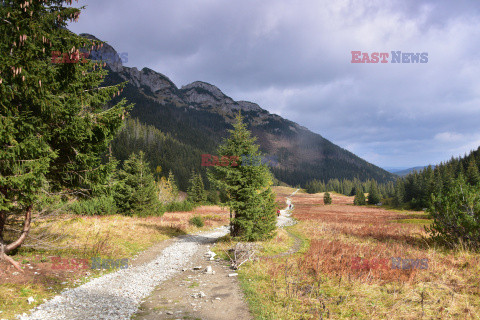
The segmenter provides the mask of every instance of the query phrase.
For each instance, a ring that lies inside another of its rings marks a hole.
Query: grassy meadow
[[[441,248],[429,241],[423,227],[431,222],[424,212],[394,211],[372,206],[353,206],[353,198],[333,193],[333,205],[323,205],[323,193],[309,194],[299,192],[291,198],[294,205],[294,216],[299,223],[287,229],[301,235],[305,243],[305,249],[294,255],[272,259],[261,259],[246,264],[240,270],[240,278],[249,303],[257,319],[480,319],[480,254],[459,249],[454,251]],[[428,259],[427,268],[392,268],[391,258],[414,259]],[[276,188],[277,198],[283,200],[296,189]],[[279,239],[275,238],[265,244],[271,249]],[[379,261],[389,261],[382,265]]]
[[[429,241],[423,227],[432,222],[424,212],[389,210],[375,206],[353,206],[353,198],[331,192],[333,205],[323,205],[323,193],[309,194],[300,191],[291,198],[294,205],[293,216],[298,222],[295,226],[279,229],[275,237],[268,241],[255,243],[258,258],[241,266],[238,277],[255,319],[476,319],[480,319],[480,254],[459,249],[447,250]],[[22,264],[23,274],[4,262],[0,262],[0,319],[14,319],[14,315],[24,312],[52,297],[65,288],[77,286],[110,270],[77,269],[73,267],[60,270],[53,268],[52,257],[71,259],[89,259],[96,257],[116,259],[129,258],[159,242],[180,235],[228,224],[228,209],[215,206],[202,206],[188,212],[166,213],[161,217],[91,216],[61,215],[51,219],[36,220],[29,240],[12,257]],[[391,258],[428,260],[428,268],[391,269]],[[227,258],[226,251],[236,243],[227,235],[214,248],[220,256]],[[283,203],[295,188],[275,187],[278,202]],[[294,237],[302,240],[297,253],[284,255],[294,244]],[[202,217],[205,226],[200,229],[188,222],[195,216]],[[28,297],[34,297],[35,303],[27,304]]]

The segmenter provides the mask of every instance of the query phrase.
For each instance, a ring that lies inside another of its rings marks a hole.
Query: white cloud
[[[434,139],[439,141],[440,142],[459,142],[465,139],[464,135],[453,132],[443,132],[435,135]]]

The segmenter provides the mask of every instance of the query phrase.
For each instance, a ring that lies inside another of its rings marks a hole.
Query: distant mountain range
[[[381,167],[385,170],[391,173],[393,173],[407,169],[409,168],[406,167]]]
[[[105,55],[108,67],[111,71],[106,79],[106,85],[129,81],[122,94],[114,99],[114,103],[123,97],[136,104],[130,115],[146,125],[151,125],[181,144],[196,150],[192,155],[199,158],[194,161],[197,170],[202,170],[199,152],[214,154],[218,145],[227,135],[237,113],[241,111],[250,130],[257,140],[263,152],[278,159],[278,165],[271,168],[276,178],[291,185],[303,185],[307,182],[314,179],[326,181],[333,178],[344,179],[360,178],[360,180],[375,179],[380,182],[394,180],[394,175],[362,159],[350,152],[336,145],[319,135],[296,123],[271,113],[254,103],[246,101],[234,101],[214,85],[201,81],[197,81],[179,88],[166,76],[148,68],[140,70],[123,66],[117,52],[106,43],[97,55]],[[174,162],[158,163],[166,170],[172,170],[176,173]],[[88,33],[80,35],[92,39],[97,39]],[[148,159],[155,163],[159,159]],[[183,153],[179,159],[187,157]]]
[[[390,172],[399,176],[405,176],[415,171],[419,172],[428,167],[429,166],[416,166],[418,167],[414,167],[401,170],[395,171],[390,171]],[[434,167],[436,166],[431,166]]]

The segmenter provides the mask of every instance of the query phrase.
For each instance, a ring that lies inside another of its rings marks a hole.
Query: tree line
[[[471,186],[478,186],[480,182],[480,175],[479,171],[480,165],[480,147],[476,150],[464,156],[456,158],[452,157],[449,161],[443,162],[434,167],[430,166],[418,172],[414,172],[404,177],[397,179],[393,199],[393,204],[400,207],[404,207],[414,209],[419,209],[428,208],[433,204],[432,195],[445,194],[451,191],[457,180],[461,179]]]
[[[362,181],[357,178],[353,180],[343,179],[342,180],[336,179],[331,179],[326,182],[328,183],[318,180],[311,180],[306,184],[305,188],[308,193],[313,193],[333,191],[348,196],[354,196],[367,193],[371,194],[369,204],[377,204],[383,199],[390,197],[395,193],[395,185],[393,181],[390,181],[386,183],[379,183],[373,179],[369,179],[365,181]],[[358,202],[362,204],[362,201]]]
[[[449,247],[460,247],[480,250],[480,148],[463,157],[453,158],[434,167],[430,166],[419,172],[415,172],[397,180],[393,202],[396,206],[417,209],[425,209],[433,220],[432,224],[425,228],[435,240]]]

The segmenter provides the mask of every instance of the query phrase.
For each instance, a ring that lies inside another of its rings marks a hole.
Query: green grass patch
[[[204,221],[202,217],[198,216],[193,216],[195,217],[190,218],[189,222],[190,224],[195,226],[199,228],[203,227],[204,225]]]

